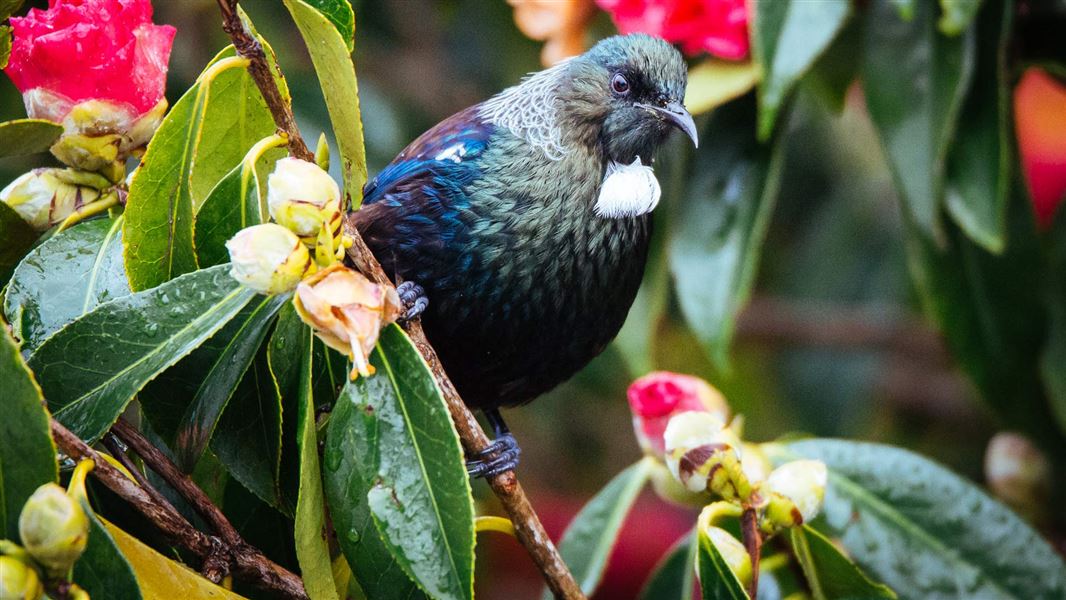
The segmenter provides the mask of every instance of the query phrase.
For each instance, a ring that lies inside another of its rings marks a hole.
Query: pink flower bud
[[[144,145],[157,126],[166,105],[163,98],[168,62],[175,28],[151,24],[152,6],[150,0],[49,0],[48,10],[31,9],[25,17],[10,19],[13,35],[11,55],[5,71],[22,94],[29,116],[64,124],[68,136],[78,136],[73,148],[56,154],[60,159],[76,167],[95,170],[104,159],[84,164],[72,163],[101,149],[84,138],[118,137],[105,142],[118,148],[120,159],[130,150]]]
[[[708,412],[718,415],[724,423],[729,417],[729,409],[722,394],[703,380],[697,377],[664,371],[650,373],[634,381],[628,388],[627,395],[633,415],[634,428],[639,442],[645,453],[662,458],[665,452],[663,435],[671,417],[683,412]]]

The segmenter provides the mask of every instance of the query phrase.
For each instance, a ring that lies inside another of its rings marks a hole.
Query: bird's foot
[[[490,479],[503,472],[516,469],[519,463],[521,450],[512,434],[505,432],[484,449],[476,454],[472,459],[466,461],[467,472],[472,477],[479,477]]]
[[[406,281],[397,286],[397,291],[404,309],[404,313],[398,320],[402,323],[410,321],[418,317],[425,311],[428,306],[429,301],[424,290],[420,285],[413,281]]]

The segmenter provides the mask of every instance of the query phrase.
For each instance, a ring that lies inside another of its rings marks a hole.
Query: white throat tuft
[[[562,140],[562,133],[557,120],[557,89],[567,72],[568,59],[542,71],[527,76],[519,84],[506,89],[483,103],[479,110],[479,116],[487,122],[507,129],[541,151],[551,160],[560,160],[568,151]]]
[[[638,156],[632,164],[626,165],[612,161],[608,164],[595,207],[596,216],[607,218],[632,217],[650,213],[657,205],[661,196],[661,189],[652,167],[643,165]]]

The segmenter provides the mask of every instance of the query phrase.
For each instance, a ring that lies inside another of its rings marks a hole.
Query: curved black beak
[[[690,137],[693,142],[694,146],[698,147],[698,137],[695,123],[693,118],[681,102],[675,101],[671,101],[664,107],[641,103],[639,106],[655,113],[669,122]]]

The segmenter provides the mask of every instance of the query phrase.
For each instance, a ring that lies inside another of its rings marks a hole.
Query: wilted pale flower
[[[93,187],[75,184],[71,181],[73,173],[65,169],[43,168],[34,170],[24,174],[13,181],[0,192],[0,202],[4,202],[22,217],[30,226],[39,231],[43,231],[62,221],[84,205],[99,199],[101,191]]]
[[[168,61],[175,31],[173,27],[155,25],[151,22],[152,6],[150,0],[50,0],[48,10],[30,9],[25,17],[10,19],[13,38],[9,64],[5,70],[23,96],[29,116],[64,124],[66,135],[52,148],[57,157],[75,167],[87,170],[96,170],[146,143],[161,120],[166,108],[164,92]]]
[[[697,377],[665,371],[656,371],[634,380],[627,389],[627,396],[633,417],[634,429],[639,443],[646,454],[662,459],[665,452],[663,434],[671,417],[682,412],[692,411],[713,413],[719,415],[723,422],[729,417],[729,408],[720,392],[705,381]]]
[[[302,320],[314,328],[317,336],[331,347],[346,354],[353,361],[352,380],[358,375],[369,376],[374,373],[374,368],[367,359],[377,342],[381,328],[395,321],[402,312],[402,306],[395,289],[370,282],[365,276],[340,264],[334,264],[298,284],[294,305]]]
[[[1002,432],[995,435],[990,441],[986,451],[984,465],[986,482],[991,491],[1005,502],[1030,517],[1039,517],[1047,501],[1052,485],[1052,468],[1046,456],[1027,438],[1017,433],[1009,432]]]
[[[805,459],[786,463],[775,469],[760,487],[759,492],[766,504],[762,526],[764,530],[771,532],[786,528],[800,525],[816,517],[820,511],[823,503],[827,478],[827,467],[822,461]]]
[[[652,168],[643,164],[638,156],[632,164],[626,165],[613,162],[609,163],[594,210],[597,216],[611,218],[645,214],[652,211],[657,205],[661,196],[661,189]]]
[[[41,485],[26,502],[19,517],[19,531],[24,548],[46,571],[51,577],[60,576],[70,569],[84,551],[88,540],[89,522],[80,504],[61,487],[53,483]]]
[[[667,465],[674,476],[691,492],[709,491],[729,501],[746,501],[751,493],[751,487],[741,465],[741,442],[733,431],[725,426],[722,417],[718,414],[702,412],[683,412],[671,418],[664,434]]]
[[[340,190],[335,180],[325,171],[314,163],[290,157],[278,161],[274,170],[268,178],[268,204],[270,213],[275,221],[301,237],[315,236],[324,224],[332,224],[340,219],[341,203]]]
[[[225,244],[231,257],[231,276],[246,287],[264,294],[278,294],[293,290],[310,269],[312,262],[306,246],[288,229],[273,223],[266,223],[244,228]]]
[[[39,577],[34,568],[17,558],[10,556],[0,556],[0,599],[7,600],[37,600],[43,596],[44,590]]]

